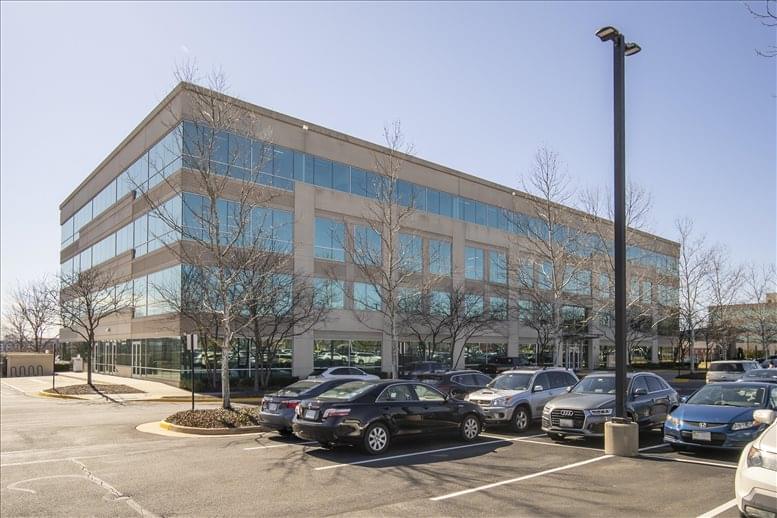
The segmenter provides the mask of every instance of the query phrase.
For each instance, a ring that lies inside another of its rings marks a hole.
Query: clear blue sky
[[[507,185],[517,185],[539,144],[557,149],[580,186],[608,184],[612,173],[612,50],[593,36],[602,25],[614,25],[642,46],[643,52],[627,61],[627,174],[652,192],[655,202],[653,230],[674,239],[673,220],[689,215],[711,240],[729,245],[738,261],[775,262],[777,234],[777,136],[775,130],[776,60],[756,56],[754,50],[775,43],[775,31],[760,26],[739,2],[530,3],[230,4],[26,4],[3,2],[1,9],[2,145],[2,287],[58,270],[59,204],[173,87],[172,68],[177,61],[195,57],[203,70],[220,65],[230,78],[231,93],[254,103],[379,143],[383,123],[399,118],[421,157]]]

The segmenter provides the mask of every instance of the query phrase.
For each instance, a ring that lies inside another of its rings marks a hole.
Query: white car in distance
[[[346,379],[361,380],[368,381],[381,379],[376,375],[370,374],[358,368],[341,366],[343,367],[330,367],[319,374],[310,377],[317,377],[331,379],[339,379],[337,378]]]
[[[758,422],[770,425],[756,439],[745,446],[740,457],[735,477],[735,494],[737,507],[744,516],[753,517],[772,517],[777,515],[777,423],[775,410],[761,409],[753,412],[753,419]]]

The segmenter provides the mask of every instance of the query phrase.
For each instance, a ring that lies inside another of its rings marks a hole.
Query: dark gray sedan
[[[265,396],[260,407],[259,419],[263,427],[278,431],[281,435],[288,436],[292,434],[292,422],[296,408],[301,400],[314,398],[331,389],[350,381],[354,381],[354,378],[321,378],[315,377],[298,381],[276,392]]]
[[[569,436],[600,437],[604,436],[604,423],[613,417],[615,404],[615,374],[611,372],[593,373],[588,375],[567,393],[553,399],[544,406],[542,418],[542,428],[553,440],[559,440]],[[669,414],[679,403],[678,394],[660,376],[646,372],[628,373],[628,385],[626,405],[627,417],[638,424],[641,428],[652,428],[663,424]]]

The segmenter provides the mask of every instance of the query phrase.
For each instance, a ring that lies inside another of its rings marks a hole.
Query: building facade
[[[96,371],[179,382],[185,369],[182,336],[192,330],[155,287],[180,281],[183,267],[166,245],[175,239],[137,191],[141,189],[186,219],[185,208],[197,203],[198,194],[193,187],[191,138],[204,126],[192,104],[192,92],[199,88],[183,83],[177,86],[59,207],[62,230],[61,269],[64,277],[93,267],[109,270],[134,294],[132,310],[112,317],[99,329],[93,359]],[[319,289],[327,292],[330,316],[306,334],[290,339],[276,359],[278,375],[301,377],[331,365],[352,365],[383,374],[392,372],[391,342],[381,328],[382,317],[369,311],[375,298],[342,248],[364,231],[364,219],[374,198],[369,188],[377,174],[375,156],[388,152],[386,148],[235,99],[223,98],[269,131],[265,140],[251,139],[237,131],[219,136],[228,150],[232,145],[247,150],[242,160],[251,161],[251,149],[270,146],[272,159],[263,165],[257,188],[274,192],[263,217],[272,223],[272,242],[292,257],[294,271],[313,277]],[[429,359],[475,367],[495,356],[525,356],[579,368],[607,366],[611,320],[606,312],[591,318],[611,295],[611,281],[606,271],[590,271],[576,284],[562,313],[571,330],[548,361],[537,348],[537,332],[522,323],[518,311],[530,303],[508,264],[521,258],[522,270],[542,288],[543,264],[533,262],[513,221],[531,217],[532,196],[412,156],[403,155],[396,191],[399,203],[410,199],[416,211],[399,238],[415,252],[417,275],[442,279],[441,285],[463,286],[477,297],[481,308],[516,307],[503,327],[438,349],[431,355],[401,329],[400,363]],[[656,318],[658,311],[649,308],[676,304],[678,243],[645,233],[642,246],[629,246],[630,292]],[[672,360],[671,325],[664,333],[654,317],[640,345],[642,361]],[[237,376],[251,376],[250,343],[240,340],[229,360]],[[590,220],[576,210],[563,208],[571,228]],[[60,340],[77,347],[80,338],[63,328]],[[229,155],[212,159],[230,162]]]

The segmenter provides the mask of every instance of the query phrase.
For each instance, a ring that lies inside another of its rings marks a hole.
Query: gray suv
[[[497,376],[484,388],[469,394],[466,399],[478,405],[484,412],[486,424],[509,424],[514,431],[520,432],[526,430],[533,420],[540,420],[542,413],[542,409],[549,400],[560,394],[566,393],[567,389],[577,383],[578,379],[572,371],[559,367],[547,368],[519,368],[506,371]]]

